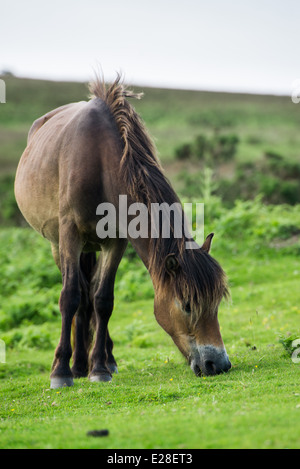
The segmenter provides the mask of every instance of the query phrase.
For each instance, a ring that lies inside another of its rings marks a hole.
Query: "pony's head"
[[[218,308],[222,298],[228,295],[226,277],[220,265],[209,254],[213,233],[206,238],[202,247],[198,249],[186,250],[181,254],[170,253],[164,258],[160,276],[154,276],[155,297],[154,310],[157,321],[172,338],[177,347],[187,359],[193,372],[198,376],[203,375],[213,375],[227,371],[232,367],[227,355],[221,335],[218,319]]]

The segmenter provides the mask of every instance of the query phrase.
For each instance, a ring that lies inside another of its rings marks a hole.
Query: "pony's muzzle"
[[[215,375],[226,372],[232,367],[227,354],[225,348],[216,347],[209,345],[203,346],[198,346],[190,360],[190,366],[192,370],[196,376],[206,375],[205,376],[211,375]]]

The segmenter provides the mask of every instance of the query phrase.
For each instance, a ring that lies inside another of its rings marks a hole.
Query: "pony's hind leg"
[[[55,352],[55,356],[52,368],[51,379],[51,388],[55,388],[73,385],[73,376],[69,364],[72,353],[71,340],[71,327],[73,318],[81,302],[81,296],[79,279],[80,275],[80,267],[79,262],[82,245],[76,226],[67,220],[64,220],[60,227],[60,236],[59,249],[60,265],[62,276],[63,286],[60,297],[59,303],[62,320],[61,333],[61,337]]]
[[[86,377],[88,374],[88,356],[92,340],[92,331],[90,326],[93,310],[93,304],[89,297],[89,291],[92,274],[96,263],[96,257],[95,253],[82,253],[80,259],[80,276],[81,298],[80,306],[73,321],[72,333],[74,345],[73,348],[73,360],[72,373],[75,378]]]
[[[97,282],[97,288],[94,297],[94,308],[96,320],[96,340],[91,355],[91,370],[89,376],[91,381],[110,381],[113,368],[116,364],[112,354],[112,342],[108,334],[107,325],[113,309],[113,296],[115,277],[118,267],[127,245],[127,240],[115,240],[114,244],[109,246],[109,249],[102,250],[100,255],[96,278]]]
[[[93,309],[83,288],[81,288],[81,300],[80,305],[73,320],[72,325],[73,364],[72,368],[71,370],[74,378],[86,377],[88,374],[88,353],[91,341],[91,337],[89,325]]]
[[[112,353],[113,347],[113,342],[109,334],[108,328],[107,330],[106,342],[107,362],[107,367],[111,374],[115,373],[119,373],[118,372],[117,364],[114,357]]]

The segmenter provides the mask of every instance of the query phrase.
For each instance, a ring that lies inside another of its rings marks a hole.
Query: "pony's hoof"
[[[73,381],[73,377],[64,377],[66,378],[60,377],[51,377],[50,382],[50,387],[51,389],[55,389],[65,387],[69,387],[73,386],[74,382]]]
[[[114,363],[110,363],[112,364],[108,364],[107,366],[111,374],[115,373],[118,374],[118,369],[116,364]]]
[[[112,380],[112,375],[111,377],[110,373],[100,373],[102,374],[92,375],[89,378],[91,382],[108,382]]]

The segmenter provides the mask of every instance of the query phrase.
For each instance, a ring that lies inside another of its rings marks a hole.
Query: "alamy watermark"
[[[176,202],[170,205],[165,202],[161,203],[150,203],[150,214],[149,209],[145,204],[138,202],[128,205],[127,195],[119,195],[119,206],[117,210],[114,204],[106,202],[98,205],[96,214],[103,217],[98,221],[96,228],[96,233],[100,239],[111,238],[125,238],[129,237],[133,239],[142,238],[157,238],[161,236],[163,238],[179,238],[186,237],[185,245],[186,249],[198,249],[204,238],[204,203],[186,203],[182,205]]]
[[[293,363],[300,363],[300,338],[293,340],[292,344],[292,348],[296,348],[295,349],[294,351],[293,349],[292,358]]]
[[[5,343],[4,341],[0,339],[0,363],[6,363],[6,348]]]
[[[6,103],[6,85],[4,80],[2,79],[0,79],[0,103]]]
[[[294,104],[298,104],[300,101],[300,79],[296,79],[292,84],[292,88],[291,99]]]

